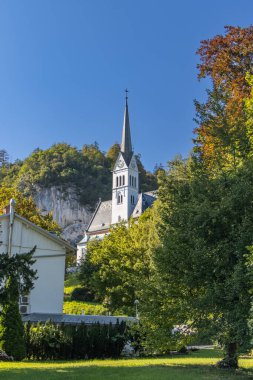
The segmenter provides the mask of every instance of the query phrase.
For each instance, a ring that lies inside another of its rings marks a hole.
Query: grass
[[[78,278],[78,274],[76,273],[71,273],[73,274],[68,274],[65,280],[65,287],[74,287],[74,288],[78,286],[80,286],[80,282]]]
[[[66,279],[65,281],[64,294],[64,298],[63,313],[66,314],[83,314],[83,313],[87,315],[105,315],[107,314],[107,310],[105,307],[98,303],[88,302],[76,301],[72,301],[71,302],[70,297],[74,289],[82,287],[79,281],[78,276],[75,272],[74,274],[69,274]]]
[[[105,315],[107,314],[107,310],[100,304],[93,303],[89,302],[75,301],[64,301],[63,309],[63,313],[66,314],[81,314],[83,313],[87,315]]]
[[[240,369],[236,371],[224,370],[219,370],[213,366],[221,356],[221,352],[217,350],[204,350],[184,356],[130,359],[108,360],[77,361],[63,362],[26,362],[0,363],[0,379],[7,380],[21,380],[26,379],[33,380],[37,379],[54,380],[64,379],[69,380],[98,380],[102,379],[109,380],[119,379],[126,380],[212,380],[244,380],[253,378],[253,358],[244,358],[240,359]]]

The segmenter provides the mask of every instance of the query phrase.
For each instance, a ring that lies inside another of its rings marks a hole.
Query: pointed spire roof
[[[126,98],[125,109],[123,126],[122,139],[121,147],[121,151],[124,155],[127,161],[128,161],[127,164],[130,162],[133,152],[131,140],[131,136],[129,119],[128,106],[128,95],[127,97],[128,90],[124,90],[126,91]]]

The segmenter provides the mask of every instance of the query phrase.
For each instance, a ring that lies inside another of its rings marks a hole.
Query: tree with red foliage
[[[207,92],[208,98],[206,102],[202,104],[196,101],[197,119],[198,126],[195,130],[197,137],[195,141],[196,145],[196,149],[209,167],[217,166],[221,169],[240,163],[242,159],[246,157],[251,148],[248,140],[245,126],[246,122],[246,115],[244,107],[244,99],[250,96],[251,90],[250,82],[246,80],[246,74],[253,74],[253,25],[246,28],[227,26],[225,28],[225,35],[218,35],[211,39],[202,41],[197,53],[200,57],[200,62],[197,67],[199,71],[198,77],[199,79],[207,77],[211,79],[213,88]]]

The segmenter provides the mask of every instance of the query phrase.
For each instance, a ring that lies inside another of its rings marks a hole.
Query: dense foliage
[[[12,187],[21,191],[23,195],[34,195],[39,188],[47,188],[53,186],[61,187],[62,191],[67,188],[74,187],[82,204],[87,205],[94,206],[100,196],[104,200],[110,199],[111,195],[111,171],[117,157],[119,150],[119,145],[115,144],[110,148],[107,154],[101,151],[97,143],[86,145],[80,150],[65,143],[59,143],[46,150],[37,149],[28,157],[22,162],[18,161],[12,164],[5,163],[0,169],[0,178],[1,184],[7,187]],[[146,191],[155,189],[157,184],[155,176],[144,169],[138,155],[138,160],[141,180],[141,190]]]
[[[245,100],[250,94],[251,90],[251,86],[247,79],[247,75],[253,74],[253,26],[242,28],[229,26],[225,28],[225,35],[218,35],[211,39],[202,41],[199,49],[197,53],[200,57],[200,62],[198,66],[199,72],[199,78],[209,78],[212,84],[211,89],[207,89],[207,100],[203,103],[196,102],[197,118],[198,126],[196,129],[196,142],[195,151],[201,155],[206,165],[209,169],[217,168],[218,171],[239,165],[248,155],[252,148],[247,131],[246,124],[247,117],[244,106]]]
[[[125,322],[118,323],[115,325],[101,325],[97,323],[88,326],[84,324],[76,325],[57,325],[49,321],[45,324],[39,324],[35,326],[28,323],[25,327],[25,332],[27,352],[27,357],[38,360],[53,360],[107,358],[118,358],[128,338],[128,332]]]
[[[19,310],[19,294],[18,283],[17,278],[13,276],[8,278],[5,288],[7,295],[4,303],[2,307],[0,318],[0,348],[4,350],[8,354],[6,355],[12,356],[16,360],[22,360],[26,355],[26,350],[24,336],[24,328]]]
[[[77,287],[72,291],[70,299],[72,301],[77,301],[90,302],[94,301],[94,294],[88,289],[84,287]]]
[[[12,290],[12,287],[6,286],[11,278],[16,280],[18,289],[21,294],[27,294],[33,287],[33,282],[36,277],[36,271],[31,266],[36,262],[33,258],[33,254],[36,248],[35,246],[34,249],[28,253],[22,254],[12,255],[10,258],[8,254],[1,254],[0,257],[0,305],[3,305],[7,302],[11,301],[12,297],[12,292],[10,295],[9,289]]]
[[[123,223],[111,228],[111,233],[101,241],[92,241],[89,246],[86,259],[82,264],[80,270],[80,279],[86,287],[90,288],[97,298],[103,302],[111,312],[120,311],[134,316],[135,310],[134,302],[141,296],[141,291],[145,282],[148,282],[151,275],[152,267],[151,250],[157,243],[157,237],[155,229],[155,212],[149,208],[139,219],[138,222],[131,220],[128,227]]]
[[[8,163],[9,161],[9,156],[6,150],[4,149],[0,149],[0,166],[2,166]]]
[[[159,194],[161,205],[160,210],[161,222],[159,229],[161,244],[155,255],[156,270],[161,283],[157,287],[163,297],[162,303],[158,310],[155,302],[151,311],[153,319],[164,317],[163,325],[171,326],[170,317],[176,316],[178,324],[187,324],[194,328],[207,328],[211,337],[215,337],[224,347],[229,358],[237,360],[237,352],[246,348],[249,343],[248,319],[250,315],[252,280],[251,254],[248,248],[252,243],[253,225],[253,210],[252,206],[253,192],[253,161],[236,171],[214,179],[205,171],[196,173],[189,167],[183,163],[178,163],[170,173],[161,177]]]
[[[154,321],[159,332],[171,329],[173,321],[180,325],[186,324],[193,329],[206,329],[211,337],[217,339],[225,349],[225,357],[220,366],[236,367],[238,363],[238,353],[249,346],[250,340],[249,322],[252,297],[252,242],[253,230],[252,187],[253,183],[252,138],[252,96],[251,85],[253,28],[239,28],[227,27],[225,36],[217,36],[210,40],[203,41],[198,52],[201,58],[199,77],[210,77],[213,88],[207,90],[207,101],[202,104],[196,102],[196,118],[199,126],[196,130],[195,148],[192,157],[186,162],[178,160],[171,162],[167,172],[160,172],[159,187],[159,207],[160,220],[157,227],[161,243],[154,253],[154,261],[157,280],[151,293],[156,295],[146,312],[149,319]]]
[[[31,252],[24,254],[14,255],[10,257],[6,254],[0,254],[0,303],[1,307],[0,324],[0,348],[4,350],[8,355],[13,357],[16,360],[21,360],[26,356],[23,325],[19,311],[19,298],[20,294],[27,294],[33,288],[33,282],[36,277],[36,271],[31,268],[34,263],[34,260],[32,256],[35,250],[35,247]]]

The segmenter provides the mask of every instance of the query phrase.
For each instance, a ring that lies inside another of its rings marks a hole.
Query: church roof
[[[146,193],[140,193],[138,199],[137,203],[134,210],[132,214],[132,217],[135,218],[139,217],[147,208],[151,207],[156,198],[155,192],[148,192]]]
[[[124,117],[123,128],[122,134],[121,153],[122,153],[127,165],[130,163],[133,153],[131,138],[130,125],[129,118],[127,97],[126,96],[126,101]]]
[[[98,233],[104,233],[109,230],[111,225],[112,219],[112,202],[110,199],[109,201],[99,202],[99,203],[88,226],[87,233],[90,234],[97,232]],[[139,194],[137,203],[133,212],[131,216],[135,218],[139,217],[147,208],[151,207],[156,198],[156,192],[147,192],[145,193],[141,193]],[[82,243],[86,243],[83,240]]]
[[[102,202],[100,201],[96,209],[90,222],[88,227],[87,232],[90,233],[98,231],[101,232],[110,228],[112,217],[112,201],[110,200]]]

